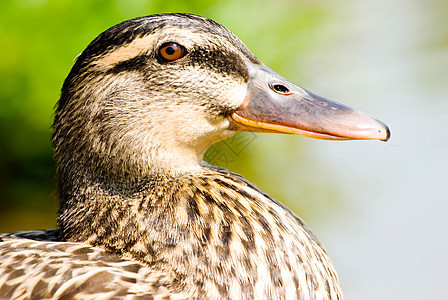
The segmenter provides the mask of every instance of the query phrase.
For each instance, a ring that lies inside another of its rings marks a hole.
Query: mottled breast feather
[[[0,244],[0,299],[125,299],[147,299],[157,295],[163,298],[169,296],[187,300],[190,296],[186,291],[175,290],[172,286],[173,279],[167,278],[166,274],[153,269],[140,262],[121,258],[102,249],[86,244],[55,241],[55,231],[51,230],[21,232],[0,236],[3,240]]]
[[[94,223],[85,226],[79,237],[102,248],[93,247],[85,243],[58,242],[54,231],[21,233],[3,236],[4,242],[0,244],[1,262],[11,268],[1,268],[0,282],[4,283],[0,295],[69,295],[80,288],[85,295],[99,293],[110,296],[134,295],[171,296],[177,295],[183,299],[191,298],[232,299],[341,299],[337,276],[326,253],[303,222],[292,212],[240,176],[218,168],[204,168],[200,174],[182,176],[168,180],[157,178],[158,191],[138,187],[142,193],[129,202],[128,212],[114,220],[120,207],[109,207],[106,214],[97,215]],[[99,224],[107,227],[101,236],[96,233],[95,227]],[[122,224],[140,223],[131,230]],[[164,197],[153,196],[164,192]],[[148,188],[155,183],[147,182]],[[32,271],[37,277],[29,276]]]

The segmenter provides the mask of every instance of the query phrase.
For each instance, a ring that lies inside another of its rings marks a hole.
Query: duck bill
[[[267,67],[253,64],[248,65],[249,75],[248,90],[243,104],[235,111],[231,115],[239,130],[257,132],[273,132],[305,135],[312,138],[338,140],[377,140],[388,141],[391,132],[385,124],[372,118],[366,114],[339,103],[324,98],[314,94],[288,81]]]

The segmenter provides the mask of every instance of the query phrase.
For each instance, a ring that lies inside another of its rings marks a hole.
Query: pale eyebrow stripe
[[[154,35],[151,34],[134,40],[130,43],[123,47],[121,47],[114,51],[105,55],[94,63],[98,66],[106,67],[110,67],[124,61],[127,61],[140,55],[150,47],[148,46],[153,43],[155,39]]]

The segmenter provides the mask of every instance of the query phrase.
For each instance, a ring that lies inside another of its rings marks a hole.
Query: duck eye
[[[168,62],[174,61],[181,58],[186,55],[186,49],[182,46],[178,44],[173,42],[163,44],[159,49],[159,53],[158,51],[159,56],[163,61]]]

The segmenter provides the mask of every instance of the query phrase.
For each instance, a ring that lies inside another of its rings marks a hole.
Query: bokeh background
[[[242,174],[292,209],[308,223],[324,243],[338,271],[346,299],[448,299],[448,98],[448,2],[444,0],[313,1],[309,0],[192,1],[120,0],[1,0],[0,8],[0,232],[54,227],[57,202],[53,194],[54,167],[50,142],[50,128],[61,85],[75,58],[95,36],[109,27],[128,18],[163,12],[190,12],[211,18],[223,24],[236,34],[264,63],[292,81],[321,95],[363,110],[387,123],[393,132],[389,143],[360,141],[350,142],[333,142],[314,140],[298,136],[242,134],[211,148],[206,155],[206,160]]]

